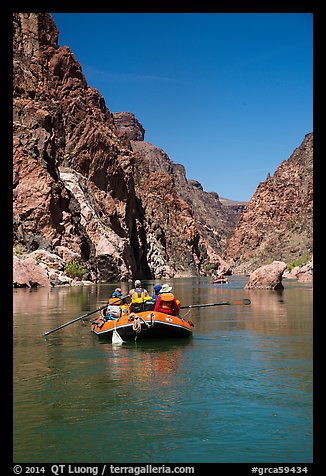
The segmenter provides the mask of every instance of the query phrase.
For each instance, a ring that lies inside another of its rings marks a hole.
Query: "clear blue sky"
[[[226,198],[248,201],[261,181],[265,180],[268,172],[272,174],[282,161],[286,160],[312,129],[312,57],[313,15],[307,13],[54,13],[53,17],[59,30],[59,44],[69,46],[80,63],[88,84],[98,89],[111,112],[126,111],[133,112],[146,131],[145,140],[163,149],[174,162],[185,165],[187,178],[199,180],[206,191],[214,191]]]

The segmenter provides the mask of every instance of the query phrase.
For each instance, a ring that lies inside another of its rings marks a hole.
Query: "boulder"
[[[282,278],[284,272],[287,266],[285,262],[279,261],[275,261],[271,264],[262,266],[255,270],[250,276],[249,280],[246,285],[245,289],[283,289]]]
[[[32,257],[28,257],[24,259],[20,259],[14,256],[13,261],[13,283],[14,287],[29,287],[50,286],[50,279],[47,270]]]

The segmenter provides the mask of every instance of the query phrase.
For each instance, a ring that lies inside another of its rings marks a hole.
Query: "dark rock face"
[[[23,245],[26,251],[31,251],[29,244],[37,245],[38,237],[42,237],[52,251],[59,246],[66,246],[90,262],[94,268],[107,254],[114,263],[115,274],[125,277],[136,271],[139,265],[136,258],[137,248],[127,255],[129,260],[122,263],[121,254],[131,234],[132,221],[138,218],[135,205],[130,207],[135,213],[127,212],[127,203],[135,203],[137,199],[134,192],[132,154],[122,146],[116,136],[112,119],[103,99],[95,89],[88,87],[80,66],[69,48],[57,46],[58,33],[50,14],[14,14],[14,197],[15,241]],[[116,231],[112,231],[111,223],[115,224]]]
[[[14,242],[26,252],[42,249],[59,254],[62,249],[68,250],[65,255],[78,256],[99,279],[128,279],[134,276],[141,277],[192,275],[202,272],[203,265],[216,251],[213,247],[223,241],[223,230],[218,231],[222,238],[215,239],[216,226],[210,241],[203,232],[204,228],[194,210],[193,186],[188,184],[183,167],[173,164],[162,150],[144,142],[144,128],[131,113],[111,114],[99,92],[88,86],[80,65],[69,48],[58,46],[58,32],[50,13],[18,13],[13,15],[14,35],[14,74],[13,78],[14,158]],[[216,202],[215,210],[222,209],[217,196],[207,194],[208,199]],[[198,192],[206,194],[199,187]]]
[[[309,133],[305,137],[301,145],[295,150],[288,160],[282,162],[273,175],[268,177],[266,181],[260,183],[255,193],[246,207],[232,236],[229,240],[223,257],[227,260],[233,260],[233,269],[240,272],[249,272],[271,260],[291,261],[299,256],[312,251],[313,225],[313,134]]]
[[[144,140],[145,131],[143,127],[133,114],[128,112],[117,112],[112,114],[113,118],[114,118],[114,122],[117,128],[117,136],[128,141],[132,140],[139,141]]]
[[[227,237],[234,228],[237,217],[233,213],[229,213],[221,204],[216,196],[204,191],[201,186],[194,186],[187,180],[184,167],[179,164],[174,164],[163,150],[147,142],[131,141],[133,151],[146,161],[148,165],[150,173],[147,182],[155,183],[157,188],[160,189],[160,180],[165,188],[167,180],[176,191],[173,198],[173,203],[179,203],[183,210],[187,210],[191,218],[191,225],[197,229],[199,234],[198,239],[199,252],[197,256],[199,261],[202,261],[200,249],[206,250],[208,261],[219,262],[219,255]],[[191,229],[190,222],[185,224],[184,231],[178,231],[179,237]],[[144,185],[140,187],[144,202],[146,200],[146,189]],[[164,197],[170,197],[166,190]],[[178,224],[182,215],[177,216]],[[158,207],[159,200],[154,200]],[[142,177],[139,176],[141,185]],[[180,227],[176,225],[176,230]]]

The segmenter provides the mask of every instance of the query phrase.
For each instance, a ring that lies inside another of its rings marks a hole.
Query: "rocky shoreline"
[[[77,257],[70,252],[66,255],[66,259],[56,254],[43,250],[37,250],[19,257],[14,255],[13,260],[13,284],[14,288],[26,288],[50,286],[70,286],[91,285],[96,283],[96,279],[89,273],[89,279],[83,279],[80,277],[70,277],[65,271],[66,264]]]
[[[282,281],[283,279],[295,279],[301,282],[313,282],[313,258],[308,263],[300,267],[298,266],[289,271],[286,263],[281,261],[274,261],[273,263],[259,267],[254,272],[250,274],[249,280],[245,286],[245,289],[264,289],[279,290],[284,288]]]
[[[92,271],[88,271],[84,277],[72,277],[65,271],[67,263],[75,261],[78,263],[78,255],[71,252],[68,248],[62,247],[58,247],[58,254],[49,252],[44,250],[36,250],[31,253],[20,256],[14,255],[13,262],[13,288],[21,288],[65,286],[80,286],[97,284],[98,280],[96,276]],[[296,266],[289,272],[286,262],[276,261],[268,265],[261,266],[251,273],[244,289],[283,289],[282,279],[295,279],[301,282],[313,282],[313,259],[302,266]],[[227,274],[232,274],[231,271]]]

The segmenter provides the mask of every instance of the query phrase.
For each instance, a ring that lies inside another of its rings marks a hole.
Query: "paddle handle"
[[[69,325],[80,320],[93,314],[98,311],[100,311],[106,308],[108,304],[105,304],[105,305],[99,308],[94,310],[74,319],[51,330],[44,333],[43,336],[46,336]],[[124,301],[122,300],[128,297],[128,295],[126,296],[121,296],[117,298],[115,298],[117,299],[110,304],[113,304],[115,302]]]
[[[106,305],[105,305],[91,312],[87,313],[68,322],[57,327],[56,328],[46,332],[42,335],[46,336],[69,325],[93,314],[98,311],[100,311],[108,306]]]
[[[252,302],[248,299],[242,299],[242,300],[230,302],[227,301],[223,302],[215,303],[201,304],[185,306],[181,306],[180,309],[198,308],[203,307],[207,307],[223,305],[242,304],[247,305],[251,303]]]

